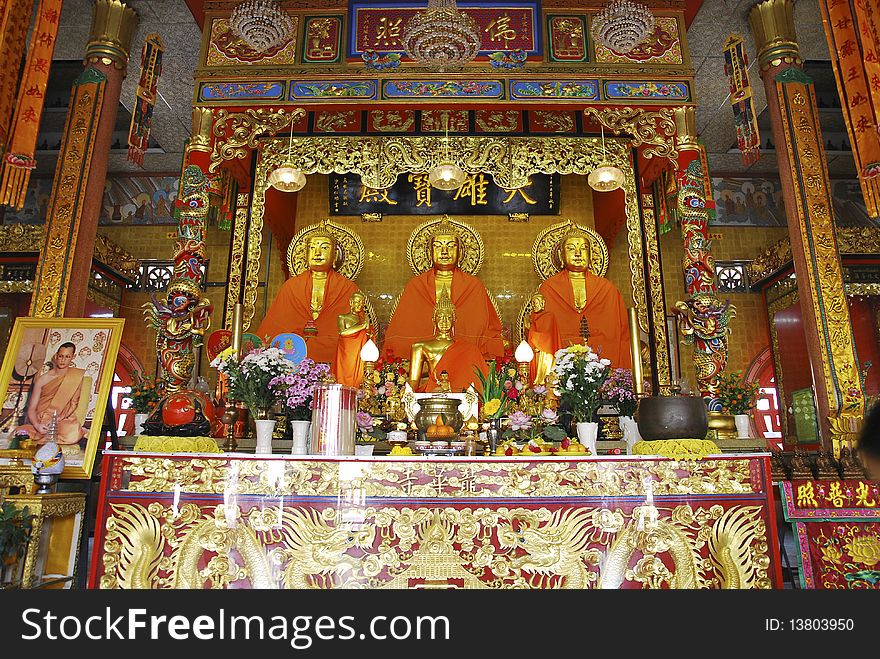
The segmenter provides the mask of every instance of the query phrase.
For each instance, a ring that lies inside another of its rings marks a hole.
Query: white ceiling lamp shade
[[[302,170],[293,162],[292,155],[293,123],[296,117],[291,114],[291,121],[288,152],[286,161],[281,165],[273,170],[268,177],[269,184],[276,189],[282,192],[297,192],[303,188],[306,184],[306,177]]]
[[[604,137],[604,126],[601,127],[602,141],[602,160],[599,166],[594,169],[588,176],[588,185],[593,189],[599,192],[608,192],[616,190],[622,187],[625,181],[624,173],[617,167],[609,163],[606,156]]]

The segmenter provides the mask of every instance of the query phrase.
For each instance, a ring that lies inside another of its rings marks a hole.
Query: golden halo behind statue
[[[301,230],[294,236],[289,245],[287,255],[288,266],[291,277],[301,274],[308,269],[307,258],[307,247],[309,238],[315,234],[325,232],[330,234],[336,239],[337,247],[337,255],[333,267],[338,273],[351,280],[356,280],[363,267],[364,259],[364,248],[363,243],[359,235],[349,228],[335,223],[327,219],[319,223],[307,226]]]
[[[479,233],[471,226],[457,219],[451,219],[447,214],[421,224],[412,233],[407,244],[407,256],[411,268],[417,276],[432,268],[433,262],[431,251],[431,238],[440,227],[441,223],[448,223],[460,242],[458,268],[472,275],[476,275],[481,268],[484,258],[484,245]]]
[[[593,229],[575,223],[570,220],[548,227],[539,233],[533,245],[532,252],[532,259],[535,272],[542,281],[560,272],[563,268],[559,247],[561,239],[569,232],[573,231],[583,235],[590,247],[590,271],[597,276],[603,277],[607,274],[609,262],[609,255],[607,246],[599,234]]]
[[[527,332],[525,328],[526,319],[529,318],[532,312],[532,301],[534,296],[541,292],[536,289],[526,297],[519,311],[513,327],[515,343],[518,346],[522,341],[527,340]]]

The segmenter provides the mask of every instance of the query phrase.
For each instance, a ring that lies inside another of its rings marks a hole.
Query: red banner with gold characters
[[[29,47],[22,81],[19,86],[15,114],[10,134],[11,139],[3,159],[2,181],[0,181],[0,203],[19,209],[23,207],[30,174],[36,165],[34,154],[50,67],[52,61],[62,5],[62,0],[41,0],[38,9]]]
[[[845,119],[868,212],[873,217],[880,215],[880,129],[877,124],[880,117],[880,68],[878,39],[880,12],[875,2],[860,0],[820,0],[824,27],[830,51],[837,55],[832,60]]]
[[[148,145],[153,113],[156,101],[158,81],[162,70],[162,58],[165,48],[161,38],[158,34],[149,34],[146,39],[141,56],[141,72],[136,92],[136,100],[134,105],[128,138],[128,156],[129,160],[143,167],[144,154]]]
[[[728,78],[730,90],[730,100],[734,115],[738,146],[742,156],[743,163],[748,166],[756,162],[760,155],[760,136],[756,116],[748,71],[748,59],[744,50],[743,38],[736,34],[730,34],[724,45],[725,72]]]
[[[793,525],[800,557],[800,573],[803,587],[809,589],[880,589],[880,487],[877,482],[862,480],[807,480],[781,483],[784,518]]]
[[[4,153],[8,141],[10,120],[15,106],[22,54],[32,11],[33,0],[0,0],[0,154]]]

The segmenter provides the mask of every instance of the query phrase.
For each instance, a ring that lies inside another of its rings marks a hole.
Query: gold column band
[[[696,108],[692,106],[684,106],[674,109],[674,119],[676,127],[676,144],[678,151],[698,151],[700,147],[697,141],[697,135],[695,111]]]
[[[123,70],[127,67],[130,53],[130,49],[138,19],[138,15],[136,11],[118,0],[96,0],[93,15],[89,38],[84,59],[88,62],[93,63],[97,62]]]
[[[749,14],[749,21],[751,29],[755,38],[759,61],[762,70],[784,63],[795,64],[800,64],[799,50],[795,31],[792,0],[765,0],[752,8]]]
[[[199,107],[194,107],[192,113],[192,126],[191,135],[187,147],[188,150],[195,151],[211,152],[211,132],[213,124],[213,114],[211,108]]]

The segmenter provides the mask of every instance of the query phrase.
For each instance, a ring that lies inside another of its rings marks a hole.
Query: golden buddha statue
[[[400,297],[387,329],[383,348],[387,358],[404,357],[410,354],[413,343],[433,333],[432,318],[428,311],[434,308],[444,291],[458,312],[454,328],[455,336],[477,346],[484,358],[500,358],[504,353],[501,322],[484,286],[478,278],[459,267],[465,256],[460,227],[445,219],[432,228],[426,245],[432,266],[409,281]]]
[[[525,320],[525,328],[527,332],[527,341],[534,351],[534,356],[530,370],[530,381],[535,385],[544,384],[555,363],[555,353],[563,346],[560,336],[558,325],[554,316],[546,311],[546,304],[544,296],[540,293],[535,293],[531,299],[531,313]]]
[[[456,315],[456,308],[451,302],[448,294],[444,289],[435,305],[432,320],[434,327],[433,338],[412,343],[410,358],[410,384],[413,390],[423,392],[450,391],[461,392],[478,379],[476,369],[486,374],[488,370],[480,350],[470,342],[453,338]],[[423,382],[425,369],[427,372],[427,380]],[[440,377],[445,371],[445,377]]]
[[[622,295],[610,281],[591,272],[590,244],[582,231],[572,228],[561,237],[557,247],[557,256],[563,267],[561,271],[545,279],[538,289],[544,298],[546,311],[555,318],[563,346],[576,343],[588,345],[602,357],[609,359],[614,367],[631,368],[631,360],[627,311]]]
[[[339,252],[336,237],[325,228],[321,228],[308,234],[306,250],[306,270],[300,274],[290,278],[283,284],[266,314],[257,332],[260,338],[270,339],[282,333],[291,332],[304,336],[307,340],[307,352],[309,357],[318,362],[326,362],[334,368],[339,334],[337,321],[339,316],[348,312],[351,296],[359,290],[356,284],[335,270]]]
[[[350,313],[340,314],[337,319],[337,327],[339,335],[337,346],[335,368],[337,382],[349,386],[360,387],[363,379],[363,364],[360,354],[363,347],[372,336],[372,328],[365,311],[366,295],[360,291],[356,291],[349,299]]]

